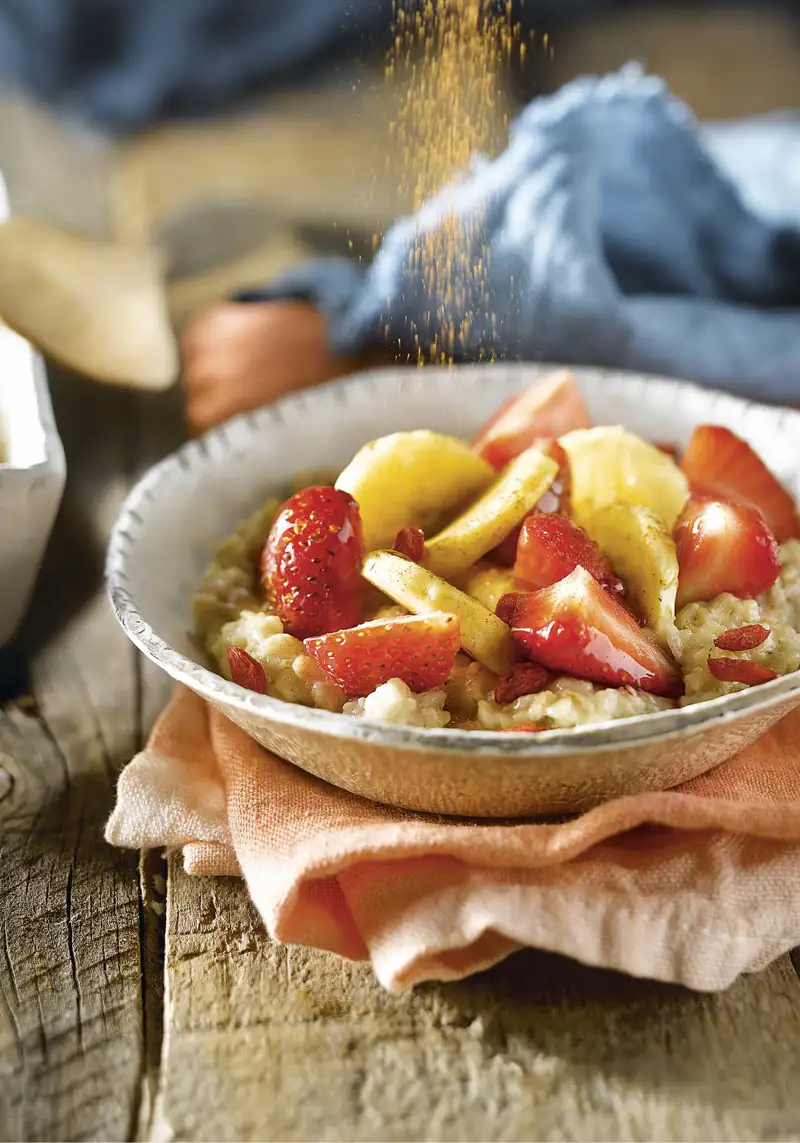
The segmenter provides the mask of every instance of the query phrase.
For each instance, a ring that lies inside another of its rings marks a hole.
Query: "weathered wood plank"
[[[266,938],[240,882],[188,879],[176,858],[169,865],[166,1039],[158,1102],[151,1137],[156,1140],[463,1140],[467,1139],[640,1140],[790,1139],[800,1136],[800,1100],[796,1064],[800,1047],[800,985],[787,958],[757,978],[746,978],[724,995],[707,997],[590,970],[553,957],[523,953],[481,977],[456,985],[424,987],[411,995],[390,996],[377,987],[369,970],[329,956],[281,948]]]
[[[2,999],[0,1043],[5,1074],[0,1089],[0,1131],[7,1140],[95,1138],[120,1140],[130,1136],[135,1119],[141,1063],[140,1033],[139,916],[135,861],[128,855],[103,853],[100,838],[110,788],[104,768],[72,775],[64,749],[68,742],[55,739],[40,718],[11,707],[0,716],[0,750],[12,785],[0,808],[0,898],[2,902],[4,955],[0,960]]]
[[[28,712],[10,703],[0,718],[0,760],[8,777],[0,807],[0,889],[4,927],[4,955],[0,959],[0,1041],[5,1070],[0,1090],[0,1134],[7,1139],[128,1139],[137,1132],[142,1076],[152,1056],[144,1045],[142,967],[149,964],[155,1012],[159,1010],[161,965],[150,947],[158,936],[141,906],[137,856],[112,850],[101,838],[119,768],[141,744],[145,728],[165,696],[165,679],[145,674],[136,653],[114,621],[102,584],[103,552],[110,523],[135,474],[167,448],[167,427],[175,439],[174,397],[160,402],[94,385],[73,377],[55,376],[52,396],[70,467],[68,491],[18,652],[28,656],[30,681],[38,706]]]
[[[16,1064],[5,1091],[10,1139],[130,1138],[136,1122],[142,1059],[139,895],[135,855],[113,853],[102,843],[102,827],[111,800],[116,769],[137,742],[137,685],[134,661],[99,592],[104,527],[124,492],[129,430],[118,394],[105,394],[72,378],[56,378],[53,395],[70,467],[70,483],[22,643],[30,656],[30,679],[38,704],[37,715],[8,709],[4,719],[4,744],[16,777],[11,796],[0,808],[4,818],[2,877],[6,944],[3,984],[9,1020],[19,1028]]]

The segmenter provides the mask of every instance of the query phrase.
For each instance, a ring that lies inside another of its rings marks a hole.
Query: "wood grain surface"
[[[132,479],[168,446],[163,427],[175,436],[178,418],[162,416],[175,397],[160,402],[159,416],[152,420],[155,404],[63,375],[53,377],[53,402],[68,456],[69,486],[31,612],[17,648],[4,653],[4,663],[15,654],[28,658],[30,688],[36,698],[6,704],[0,714],[0,892],[4,940],[0,968],[0,1075],[0,1135],[4,1139],[129,1139],[136,1134],[145,1056],[142,970],[146,957],[137,856],[112,850],[101,840],[118,770],[141,743],[143,728],[166,695],[164,680],[147,674],[112,616],[102,589],[102,560],[108,528]],[[160,965],[154,975],[160,994]]]
[[[681,1140],[796,1139],[800,1133],[800,1099],[796,1062],[800,1048],[800,986],[787,958],[720,996],[703,996],[601,972],[538,953],[521,953],[484,975],[457,985],[430,985],[397,997],[377,989],[369,969],[326,955],[281,947],[264,937],[257,916],[238,881],[199,882],[186,876],[176,859],[170,863],[166,969],[168,1030],[151,1138],[215,1140]],[[215,1080],[198,1084],[198,1074]]]

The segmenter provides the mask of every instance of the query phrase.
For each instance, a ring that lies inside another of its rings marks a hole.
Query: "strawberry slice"
[[[776,583],[780,570],[778,544],[758,509],[746,504],[734,504],[708,499],[692,499],[688,503],[677,523],[674,535],[679,565],[678,609],[692,602],[709,601],[723,593],[730,593],[741,598],[754,598]]]
[[[695,495],[746,503],[759,508],[778,543],[800,536],[800,522],[794,500],[763,462],[749,444],[725,427],[716,425],[703,425],[694,430],[681,465]]]
[[[230,645],[227,649],[227,658],[231,674],[232,681],[246,689],[265,695],[269,693],[268,681],[263,665],[244,649]]]
[[[754,649],[764,643],[769,638],[770,630],[761,624],[751,624],[738,628],[732,628],[723,633],[714,640],[715,647],[722,650],[738,652]]]
[[[540,377],[532,386],[505,402],[476,435],[472,446],[493,468],[502,469],[513,459],[531,446],[538,437],[557,438],[572,430],[591,427],[591,421],[574,375],[569,370],[558,370]]]
[[[347,493],[328,486],[315,486],[299,492],[286,501],[276,518],[261,556],[261,582],[287,632],[300,639],[353,626],[361,619],[363,591],[361,568],[363,553],[362,529],[358,505]]]
[[[758,685],[771,681],[780,677],[778,673],[760,663],[748,660],[728,658],[721,657],[709,657],[708,662],[709,670],[714,677],[723,682],[733,682],[744,683],[751,686]]]
[[[366,696],[390,679],[399,678],[417,693],[442,686],[449,675],[460,647],[460,624],[457,616],[445,613],[435,612],[422,616],[411,615],[388,620],[377,620],[349,629],[304,640],[307,651],[334,683],[352,697]]]
[[[570,507],[570,474],[569,461],[565,451],[555,439],[541,438],[534,441],[534,446],[559,464],[559,473],[550,488],[529,515],[540,513],[551,514],[569,515]],[[517,548],[522,524],[512,530],[508,537],[490,553],[489,558],[502,566],[513,567],[517,557]]]
[[[622,594],[625,587],[614,574],[611,563],[594,541],[567,517],[537,513],[524,520],[518,544],[514,575],[522,584],[535,588],[547,587],[568,575],[577,566],[583,567],[602,585],[615,593]]]
[[[614,687],[632,686],[663,697],[678,698],[683,692],[683,681],[678,667],[649,631],[640,627],[633,616],[580,565],[568,575],[551,586],[516,598],[511,623],[514,642],[526,657],[555,671]]]

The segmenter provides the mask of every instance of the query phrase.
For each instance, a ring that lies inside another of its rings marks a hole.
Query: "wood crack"
[[[75,995],[78,1040],[81,1052],[85,1052],[83,1010],[83,1000],[75,951],[72,911],[73,880],[82,830],[82,819],[77,823],[76,838],[71,863],[67,874],[66,895],[66,910],[67,944],[70,963],[70,972]]]

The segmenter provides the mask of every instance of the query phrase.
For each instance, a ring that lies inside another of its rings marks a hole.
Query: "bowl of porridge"
[[[800,416],[673,381],[588,369],[493,365],[424,370],[379,370],[294,396],[220,427],[158,464],[129,495],[110,540],[106,579],[117,616],[136,646],[169,674],[214,704],[263,746],[325,780],[379,802],[436,813],[503,818],[578,811],[620,794],[667,788],[707,770],[755,740],[800,701],[800,532],[796,507]]]

